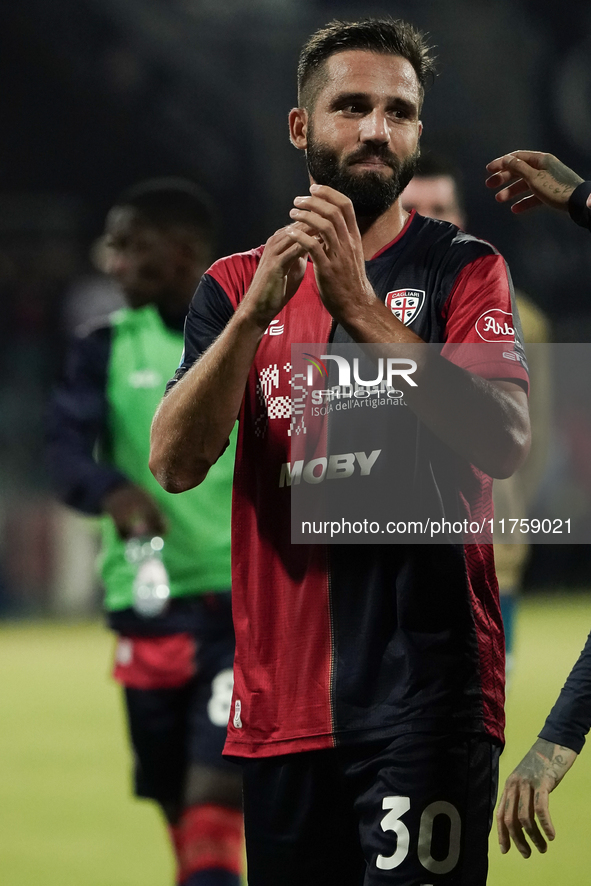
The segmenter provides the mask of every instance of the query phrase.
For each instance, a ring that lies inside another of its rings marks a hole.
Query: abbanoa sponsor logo
[[[486,342],[509,342],[513,343],[515,340],[515,330],[512,325],[513,319],[511,313],[498,309],[489,309],[480,316],[476,322],[475,328],[480,338]]]

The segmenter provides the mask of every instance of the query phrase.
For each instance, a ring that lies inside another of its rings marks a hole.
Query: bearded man
[[[355,886],[381,884],[484,884],[486,879],[488,835],[496,790],[498,758],[503,740],[503,636],[491,545],[290,544],[290,485],[296,483],[290,398],[295,380],[291,342],[413,345],[416,384],[401,381],[406,408],[391,409],[390,440],[407,439],[413,460],[404,470],[423,479],[435,495],[445,482],[423,442],[436,438],[470,469],[485,511],[490,499],[491,476],[508,476],[520,465],[528,449],[527,375],[515,336],[498,350],[498,357],[460,366],[425,343],[478,343],[483,317],[502,312],[512,333],[512,291],[505,264],[494,248],[443,223],[404,212],[398,197],[413,174],[422,127],[419,114],[433,64],[424,37],[405,21],[366,19],[355,23],[333,22],[313,35],[302,50],[298,69],[299,105],[289,115],[291,142],[307,156],[311,192],[295,198],[290,224],[273,234],[263,247],[216,262],[205,275],[192,302],[185,331],[185,355],[153,422],[151,468],[166,490],[179,493],[200,483],[222,452],[237,417],[240,423],[233,501],[233,612],[236,635],[235,685],[225,752],[242,762],[249,883],[258,886]]]

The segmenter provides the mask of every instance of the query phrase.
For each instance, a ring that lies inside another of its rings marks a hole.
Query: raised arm
[[[296,292],[305,272],[305,252],[282,228],[268,240],[248,292],[222,332],[163,398],[152,425],[150,469],[160,484],[169,492],[180,493],[201,483],[224,449],[233,426],[238,416],[248,376],[260,342],[269,323]]]
[[[499,202],[504,203],[520,197],[510,208],[513,213],[520,214],[544,204],[555,210],[569,212],[574,221],[587,228],[591,219],[591,182],[586,182],[552,154],[532,151],[514,151],[492,161],[486,167],[490,175],[486,181],[486,186],[492,189],[501,188],[494,197]]]

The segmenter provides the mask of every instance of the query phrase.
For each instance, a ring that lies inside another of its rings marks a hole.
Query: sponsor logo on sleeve
[[[385,303],[397,319],[407,326],[415,320],[419,314],[425,302],[425,291],[416,289],[402,289],[394,291],[387,292]]]
[[[275,336],[282,335],[285,327],[284,324],[280,324],[280,320],[274,319],[265,330],[264,335],[268,334],[271,336]]]
[[[509,342],[513,343],[515,340],[515,330],[512,324],[512,313],[498,309],[489,309],[480,316],[476,322],[475,327],[476,331],[482,340],[488,342]]]

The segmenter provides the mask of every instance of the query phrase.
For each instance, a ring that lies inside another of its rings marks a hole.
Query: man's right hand
[[[548,153],[527,151],[515,151],[494,160],[485,167],[491,175],[486,181],[486,186],[490,188],[504,187],[494,197],[499,202],[506,202],[518,196],[522,197],[511,206],[511,212],[518,214],[544,204],[554,209],[568,211],[568,201],[574,190],[584,180],[554,156]]]
[[[102,502],[103,512],[110,515],[121,538],[126,540],[132,537],[162,535],[166,530],[166,524],[164,518],[153,499],[141,488],[133,484],[128,484],[116,487],[106,494]]]
[[[243,310],[248,310],[256,324],[264,331],[274,318],[294,295],[302,281],[306,268],[306,251],[286,233],[286,229],[282,228],[273,234],[266,243],[259,264],[248,291],[243,301]]]

